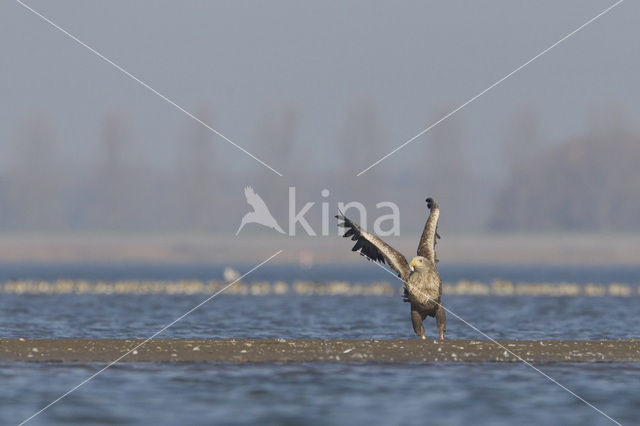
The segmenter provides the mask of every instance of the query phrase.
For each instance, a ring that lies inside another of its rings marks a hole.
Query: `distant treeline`
[[[286,230],[289,213],[288,186],[297,187],[296,210],[311,201],[317,203],[306,216],[316,229],[320,229],[321,203],[330,203],[331,212],[335,211],[338,201],[362,201],[370,210],[369,225],[373,222],[376,202],[393,200],[401,209],[403,231],[419,232],[427,214],[424,198],[434,196],[441,206],[441,235],[449,232],[578,230],[583,231],[640,231],[640,136],[615,119],[595,121],[581,137],[555,143],[541,143],[535,114],[528,110],[518,113],[505,135],[494,169],[503,171],[502,178],[480,175],[469,159],[474,149],[465,135],[459,120],[445,122],[427,134],[427,140],[405,148],[413,151],[412,164],[402,169],[397,157],[357,178],[354,174],[387,151],[374,107],[366,104],[347,117],[343,132],[333,141],[337,155],[326,168],[309,169],[307,146],[297,138],[297,115],[286,110],[270,129],[260,135],[262,143],[276,147],[285,177],[281,178],[261,167],[250,173],[237,171],[216,149],[219,140],[197,124],[179,143],[180,152],[173,167],[153,167],[151,163],[134,163],[125,155],[128,139],[125,117],[117,114],[106,116],[95,157],[72,163],[54,162],[57,146],[45,119],[30,122],[15,145],[15,155],[0,172],[0,231],[205,231],[234,233],[243,215],[250,210],[244,198],[243,187],[251,184],[269,206],[272,213]],[[330,197],[320,197],[324,187],[331,191]]]
[[[581,231],[640,231],[640,135],[630,131],[621,123],[594,124],[587,134],[554,147],[550,147],[519,163],[505,182],[503,187],[497,194],[489,223],[490,229],[501,230],[551,231],[556,230]]]

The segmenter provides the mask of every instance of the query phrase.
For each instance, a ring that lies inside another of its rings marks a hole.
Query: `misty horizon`
[[[637,162],[638,127],[633,119],[640,111],[633,93],[638,58],[628,53],[638,40],[629,4],[608,14],[360,177],[357,173],[607,7],[597,0],[559,8],[551,2],[521,5],[498,1],[478,7],[436,3],[374,4],[369,3],[327,4],[304,7],[288,1],[247,8],[235,3],[159,4],[152,11],[138,4],[33,3],[28,4],[284,174],[281,178],[17,4],[3,3],[0,22],[7,35],[0,42],[5,61],[0,87],[4,99],[0,122],[0,231],[191,231],[233,232],[246,209],[241,190],[252,184],[279,217],[285,218],[287,187],[296,186],[307,201],[321,201],[320,190],[331,189],[331,202],[357,200],[369,206],[386,199],[401,206],[403,229],[414,229],[424,218],[424,197],[435,196],[445,212],[442,225],[448,232],[527,231],[640,231],[640,198],[631,171],[609,174],[621,160]],[[585,159],[575,170],[597,171],[594,178],[550,170],[573,170],[563,163],[577,156]],[[615,216],[602,205],[613,211],[623,204],[626,216]],[[550,220],[540,221],[531,212],[538,209]],[[552,193],[554,201],[547,203],[544,194]],[[601,202],[591,204],[596,192]]]

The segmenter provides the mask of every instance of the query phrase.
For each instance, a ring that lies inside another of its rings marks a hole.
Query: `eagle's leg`
[[[412,305],[411,316],[411,318],[413,326],[413,328],[416,334],[423,339],[426,339],[425,334],[425,330],[423,324],[423,318],[419,311],[415,309],[414,309]]]
[[[446,316],[445,311],[440,303],[436,311],[436,321],[438,330],[440,337],[441,340],[444,340],[444,335],[446,331]]]

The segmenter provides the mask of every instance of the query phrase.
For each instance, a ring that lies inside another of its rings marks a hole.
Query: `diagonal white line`
[[[111,65],[124,74],[185,114],[223,139],[267,168],[278,175],[283,176],[281,173],[230,139],[220,132],[201,120],[193,114],[134,75],[129,72],[119,65],[70,33],[31,7],[20,0],[15,1],[24,7],[76,42],[90,51],[103,60]]]
[[[279,250],[267,259],[263,261],[223,288],[210,296],[186,312],[182,315],[166,325],[142,342],[102,368],[77,385],[70,389],[59,397],[26,419],[21,422],[18,426],[22,426],[76,390],[109,368],[140,347],[147,343],[158,335],[166,330],[202,306],[251,273],[265,264],[278,255],[283,252],[283,250]]]
[[[440,303],[434,300],[408,283],[381,264],[362,254],[361,255],[372,261],[377,266],[381,268],[410,287],[412,287],[412,291],[418,292],[443,308],[448,313],[452,315],[477,332],[509,353],[526,365],[578,399],[617,425],[622,426],[620,423],[586,400],[562,384],[527,361],[482,331],[474,325],[470,323],[463,318]]]
[[[398,151],[429,131],[433,128],[473,102],[486,93],[536,60],[557,46],[583,29],[590,24],[604,15],[623,2],[625,0],[619,0],[568,34],[527,61],[470,99],[441,118],[406,141],[389,153],[359,172],[356,176],[360,176]]]

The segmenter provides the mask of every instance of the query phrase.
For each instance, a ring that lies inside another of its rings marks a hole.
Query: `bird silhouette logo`
[[[247,223],[255,223],[260,224],[269,228],[274,229],[280,233],[285,234],[284,230],[280,227],[272,215],[263,199],[255,192],[251,186],[246,186],[244,192],[247,202],[253,209],[253,211],[246,213],[243,218],[236,234],[236,237]]]

